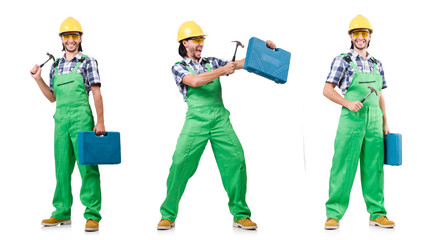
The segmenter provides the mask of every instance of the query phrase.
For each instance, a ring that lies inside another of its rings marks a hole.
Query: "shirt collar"
[[[352,58],[353,59],[357,59],[355,58],[359,57],[359,53],[357,53],[354,49],[350,49],[349,53],[351,54]],[[370,59],[371,55],[367,52],[367,56],[365,60],[366,60]]]
[[[189,63],[196,62],[191,59],[187,57],[184,57],[183,60],[186,64],[191,64]],[[201,63],[199,64],[203,63],[204,63],[204,64],[208,62],[207,59],[206,59],[202,57],[199,62]]]
[[[78,55],[77,53],[74,58],[77,58],[75,59],[80,60],[84,54],[80,51],[79,53],[78,51]],[[63,60],[66,61],[68,61],[65,59],[65,55],[63,55]]]

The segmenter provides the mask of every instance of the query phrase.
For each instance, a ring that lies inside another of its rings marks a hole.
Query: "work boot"
[[[41,225],[46,226],[50,226],[65,225],[69,225],[71,224],[71,220],[70,219],[64,220],[57,219],[53,217],[48,218],[50,219],[46,219],[42,220],[42,221]]]
[[[386,216],[382,216],[378,218],[373,220],[370,220],[369,225],[372,226],[378,226],[382,228],[391,228],[395,227],[395,223],[387,218]]]
[[[85,231],[88,232],[94,232],[99,230],[99,222],[91,219],[88,219],[85,226]]]
[[[325,229],[328,230],[334,230],[338,229],[339,225],[339,221],[335,219],[330,218],[326,220],[325,225]]]
[[[249,219],[250,218],[245,218],[238,221],[234,221],[233,226],[233,227],[240,228],[247,230],[256,230],[257,228],[257,224]]]
[[[173,222],[169,220],[165,219],[161,219],[157,226],[157,230],[168,230],[174,227],[175,227],[175,222]]]

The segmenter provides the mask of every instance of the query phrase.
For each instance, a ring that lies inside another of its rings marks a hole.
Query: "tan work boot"
[[[85,231],[88,232],[94,232],[99,230],[99,222],[96,221],[91,219],[88,219],[85,226]]]
[[[387,218],[386,216],[382,216],[378,218],[373,220],[370,220],[369,225],[372,226],[378,226],[382,228],[391,228],[395,227],[395,223]]]
[[[258,228],[256,223],[252,221],[248,218],[245,218],[238,221],[234,221],[233,226],[233,227],[240,228],[247,230],[256,230]]]
[[[175,222],[173,222],[169,220],[165,219],[161,219],[157,226],[157,230],[168,230],[174,227],[175,227]]]
[[[335,219],[329,218],[331,219],[327,219],[325,223],[325,229],[328,230],[334,230],[338,229],[339,225],[339,221]]]
[[[65,225],[69,225],[71,224],[71,220],[70,219],[64,220],[57,219],[53,217],[48,218],[50,219],[46,219],[42,220],[42,221],[41,225],[46,226],[50,226]]]

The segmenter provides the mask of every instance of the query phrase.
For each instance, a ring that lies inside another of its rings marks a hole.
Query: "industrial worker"
[[[210,141],[222,179],[223,185],[229,197],[229,209],[234,219],[233,227],[245,229],[256,229],[258,225],[250,220],[251,214],[245,199],[247,177],[243,150],[239,140],[234,131],[229,119],[229,111],[223,106],[219,76],[231,74],[236,70],[244,67],[245,59],[231,62],[212,57],[207,58],[201,57],[206,35],[194,21],[189,21],[182,24],[178,30],[179,54],[183,59],[171,68],[177,85],[188,106],[185,122],[177,143],[170,172],[167,181],[167,196],[160,208],[162,217],[157,227],[160,231],[174,228],[178,210],[178,205],[189,179],[195,172],[202,154],[208,141]],[[274,49],[276,44],[267,40],[267,47]]]
[[[381,90],[387,87],[381,62],[370,55],[367,51],[373,31],[369,20],[361,15],[357,15],[350,23],[348,33],[351,40],[351,49],[345,54],[338,56],[333,60],[330,71],[325,84],[323,94],[330,100],[342,106],[341,114],[334,146],[334,152],[329,185],[329,198],[326,204],[326,210],[327,220],[325,224],[325,229],[337,229],[340,221],[348,207],[350,193],[355,176],[359,160],[363,195],[370,217],[369,225],[390,228],[396,225],[386,217],[386,211],[384,207],[384,196],[383,192],[384,184],[383,166],[384,162],[384,145],[383,136],[390,132],[387,124],[384,98]],[[339,87],[344,95],[344,99],[335,89],[335,85]],[[363,103],[360,101],[370,94]]]
[[[82,40],[83,32],[80,23],[70,16],[61,25],[59,34],[65,53],[61,59],[57,59],[52,66],[50,73],[50,88],[41,77],[41,66],[35,65],[31,70],[31,75],[35,80],[45,97],[51,102],[56,102],[54,147],[55,153],[56,187],[53,200],[53,205],[55,209],[50,218],[42,221],[42,226],[71,225],[72,192],[71,187],[71,177],[78,155],[78,131],[96,131],[97,136],[105,133],[103,110],[103,102],[100,90],[101,84],[96,60],[82,53]],[[86,208],[84,215],[86,220],[85,231],[98,231],[99,227],[101,203],[100,175],[97,165],[77,165],[82,179],[82,185],[80,195],[81,201]],[[91,109],[89,103],[88,94],[91,89],[97,114],[97,122],[95,126]]]

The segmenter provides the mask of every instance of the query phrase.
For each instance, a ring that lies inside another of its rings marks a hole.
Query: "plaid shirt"
[[[333,61],[331,65],[331,69],[326,81],[327,83],[331,83],[336,84],[342,91],[343,96],[349,87],[352,81],[355,71],[351,65],[342,57],[344,56],[338,55]],[[373,64],[369,53],[365,60],[356,52],[352,48],[347,54],[354,62],[360,72],[373,72]],[[387,84],[384,77],[384,73],[383,69],[382,64],[379,60],[375,60],[377,61],[377,70],[378,74],[382,75],[383,81],[382,89],[387,88]]]
[[[185,57],[182,61],[189,65],[196,75],[202,73],[207,72],[208,70],[205,63],[209,62],[212,70],[225,66],[229,61],[224,61],[220,59],[212,57],[208,57],[206,62],[205,58],[201,58],[198,63],[194,61],[189,58]],[[181,94],[183,95],[184,101],[186,101],[187,94],[189,87],[182,82],[183,78],[187,75],[192,74],[186,67],[181,64],[175,64],[172,68],[172,72],[177,85]]]
[[[93,58],[87,57],[79,67],[76,73],[80,73],[83,77],[84,81],[84,86],[86,90],[87,95],[91,89],[91,85],[101,85],[99,74],[97,61]],[[67,61],[64,56],[60,60],[58,66],[58,73],[59,75],[71,73],[74,69],[77,63],[82,57],[84,54],[80,51],[71,61]],[[53,78],[55,74],[55,69],[53,63],[50,73],[50,90],[53,91]]]

